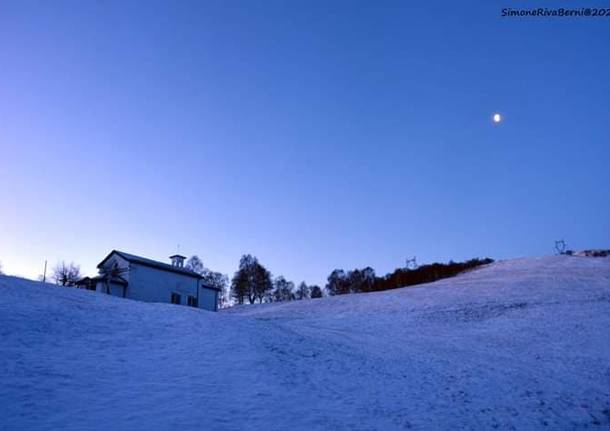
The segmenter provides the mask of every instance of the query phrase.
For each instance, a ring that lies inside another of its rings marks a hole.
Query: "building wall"
[[[192,277],[171,272],[163,271],[153,268],[135,263],[131,263],[130,272],[130,279],[127,297],[134,299],[153,302],[170,302],[172,291],[181,295],[181,303],[186,304],[186,299],[187,295],[192,295],[196,297],[197,279]]]
[[[218,307],[218,296],[219,292],[215,290],[207,288],[200,288],[199,307],[204,309],[217,311]]]
[[[188,296],[190,295],[197,299],[197,293],[200,283],[198,279],[190,276],[172,272],[165,271],[134,263],[130,264],[129,284],[127,290],[127,298],[150,302],[157,302],[170,303],[172,293],[176,293],[180,295],[181,305],[188,305]],[[208,288],[199,288],[199,308],[214,311],[217,309],[216,303],[217,297],[216,291]]]
[[[104,294],[108,294],[107,289],[108,287],[110,290],[110,294],[114,296],[123,297],[124,293],[124,285],[121,284],[111,283],[107,286],[104,282],[98,281],[96,284],[96,291]]]

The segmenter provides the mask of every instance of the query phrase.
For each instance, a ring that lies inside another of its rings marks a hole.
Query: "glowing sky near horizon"
[[[163,260],[176,251],[199,255],[210,268],[232,274],[242,253],[254,253],[273,274],[320,284],[334,268],[374,267],[380,275],[402,265],[407,257],[417,256],[418,263],[487,256],[501,258],[553,253],[554,240],[564,238],[570,248],[610,247],[610,56],[606,55],[610,29],[605,19],[501,19],[499,2],[442,3],[331,1],[125,2],[52,2],[4,1],[0,7],[0,261],[5,272],[36,278],[47,258],[50,266],[61,259],[77,262],[88,275],[112,248]],[[511,117],[497,128],[488,120],[497,108]]]

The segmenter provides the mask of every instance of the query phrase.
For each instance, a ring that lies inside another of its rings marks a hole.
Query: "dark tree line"
[[[251,304],[257,302],[262,303],[264,299],[268,296],[273,287],[270,272],[264,266],[260,264],[256,258],[248,254],[243,256],[240,260],[238,270],[233,277],[231,284],[231,294],[238,304],[244,304],[246,300]]]
[[[416,268],[398,268],[394,271],[382,277],[376,276],[374,269],[370,267],[348,271],[336,268],[327,278],[326,290],[328,295],[337,295],[355,293],[380,291],[431,282],[441,279],[454,276],[462,272],[493,262],[493,258],[473,259],[463,262],[436,263],[420,266]],[[294,283],[281,276],[273,278],[270,272],[254,257],[250,255],[245,255],[240,259],[239,268],[232,279],[231,288],[231,294],[237,304],[289,301],[323,297],[323,289],[316,285],[309,286],[303,281],[296,288]]]
[[[343,270],[337,269],[332,272],[327,279],[326,289],[330,295],[336,295],[352,293],[367,292],[374,291],[377,278],[373,269],[369,267],[362,269],[357,269],[346,272]]]
[[[484,259],[473,259],[463,262],[436,263],[420,266],[415,269],[399,268],[383,277],[376,277],[374,270],[369,267],[346,272],[340,269],[335,270],[328,276],[326,288],[330,295],[379,291],[404,287],[431,282],[441,279],[454,276],[462,272],[493,262],[493,259],[486,258]]]
[[[234,275],[231,284],[231,294],[237,304],[251,303],[278,302],[307,299],[312,298],[319,298],[323,296],[322,289],[317,285],[309,286],[303,281],[296,287],[292,281],[287,280],[282,276],[273,278],[270,272],[259,262],[257,258],[248,254],[242,256],[239,263],[239,267],[237,271]]]

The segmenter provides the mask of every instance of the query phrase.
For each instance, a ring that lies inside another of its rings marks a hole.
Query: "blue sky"
[[[608,19],[501,18],[502,1],[457,2],[267,1],[129,2],[110,1],[6,2],[0,3],[0,259],[6,272],[35,277],[48,259],[50,267],[60,259],[78,262],[85,273],[95,273],[95,265],[113,248],[163,260],[176,251],[199,255],[210,268],[232,274],[242,253],[255,254],[275,275],[322,284],[332,269],[371,266],[382,274],[402,265],[406,257],[416,255],[420,263],[481,257],[504,258],[552,253],[553,240],[564,237],[571,248],[610,247],[610,67]],[[566,6],[564,2],[537,2],[509,6]],[[500,126],[490,122],[494,111],[505,115]]]

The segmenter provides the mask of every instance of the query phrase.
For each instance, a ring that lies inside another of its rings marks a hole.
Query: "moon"
[[[492,119],[495,124],[499,124],[502,120],[502,118],[501,114],[497,113],[494,113]]]

